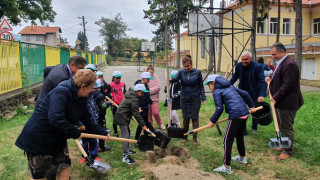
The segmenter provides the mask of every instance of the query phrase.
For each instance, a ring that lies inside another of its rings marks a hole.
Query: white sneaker
[[[135,161],[128,155],[124,155],[124,156],[122,160],[122,161],[127,163],[128,164],[135,164]]]
[[[244,158],[239,157],[241,156],[235,156],[231,158],[233,160],[243,164],[247,164],[248,162],[246,157]]]
[[[213,170],[215,172],[222,172],[227,174],[231,174],[232,173],[231,168],[231,167],[228,168],[224,165],[221,166]]]

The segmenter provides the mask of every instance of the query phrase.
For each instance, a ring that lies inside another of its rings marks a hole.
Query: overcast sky
[[[94,24],[95,21],[99,20],[102,16],[112,18],[119,12],[123,19],[123,21],[127,23],[128,27],[133,30],[127,32],[127,35],[131,37],[145,38],[151,41],[154,36],[155,35],[151,32],[158,28],[148,23],[148,19],[144,19],[144,14],[143,10],[147,10],[148,8],[147,0],[53,0],[53,10],[57,13],[54,23],[49,23],[49,26],[58,27],[62,28],[62,37],[67,38],[69,44],[74,47],[78,31],[83,31],[83,27],[79,24],[82,20],[78,19],[77,17],[85,16],[85,20],[89,23],[86,24],[87,34],[90,49],[93,50],[94,47],[100,45],[103,38],[99,36],[99,31],[100,27]],[[30,26],[30,22],[22,22],[21,25],[13,26],[13,33],[18,33],[26,26]],[[214,0],[215,7],[218,7],[221,0]],[[37,25],[41,25],[39,21]],[[185,31],[185,28],[180,31]]]

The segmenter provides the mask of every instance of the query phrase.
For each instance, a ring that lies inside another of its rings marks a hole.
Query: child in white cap
[[[249,112],[246,103],[250,108],[254,108],[254,104],[250,96],[247,92],[234,87],[229,82],[229,81],[217,74],[209,75],[205,84],[209,86],[209,89],[213,92],[213,96],[216,108],[214,113],[210,119],[209,127],[213,127],[223,112],[223,107],[225,107],[225,111],[229,116],[229,121],[226,130],[224,138],[224,157],[223,155],[224,164],[220,167],[213,170],[216,172],[221,172],[231,174],[231,167],[230,165],[231,159],[236,161],[240,163],[247,164],[247,159],[245,155],[244,133],[246,125],[246,120],[248,117]],[[231,154],[234,138],[237,138],[237,145],[238,151],[240,155],[231,158]]]

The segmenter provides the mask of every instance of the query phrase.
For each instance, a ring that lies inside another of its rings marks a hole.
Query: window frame
[[[318,18],[313,19],[313,29],[312,27],[313,34],[320,34],[320,21],[320,17]],[[315,22],[317,19],[319,22]],[[315,29],[317,29],[317,32],[315,32]]]
[[[270,23],[269,34],[276,35],[277,33],[276,34],[277,27],[279,24],[278,19],[275,17],[271,17],[270,19]],[[273,19],[277,20],[275,21],[277,22],[272,22]],[[273,28],[275,32],[271,31]]]
[[[282,30],[282,34],[288,35],[291,34],[291,18],[283,18],[283,21],[282,26],[283,24]],[[289,22],[285,22],[285,20],[289,20]],[[288,30],[288,33],[286,33],[286,30]]]

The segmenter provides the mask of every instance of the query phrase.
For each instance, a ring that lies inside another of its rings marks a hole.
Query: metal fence
[[[86,54],[81,52],[59,48],[42,45],[23,43],[13,41],[9,44],[5,44],[0,41],[0,94],[1,94],[40,82],[43,80],[43,71],[46,66],[54,66],[58,64],[67,64],[70,57],[77,54],[85,58],[89,64],[97,64],[102,62],[106,59],[105,55],[90,53]]]

